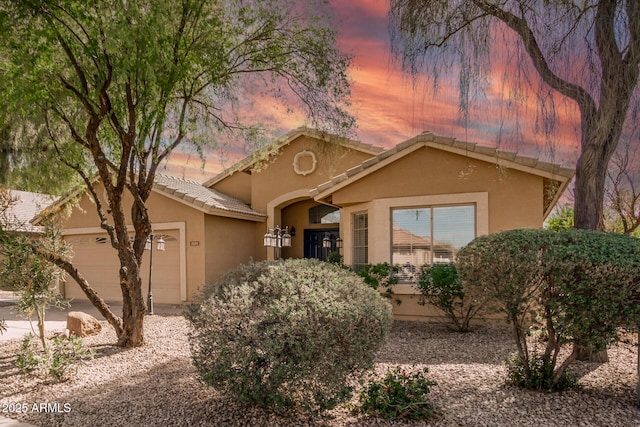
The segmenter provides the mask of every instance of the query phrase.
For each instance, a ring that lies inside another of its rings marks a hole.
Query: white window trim
[[[390,262],[391,258],[391,228],[392,224],[391,213],[393,208],[406,208],[418,206],[427,206],[475,204],[476,222],[476,237],[489,234],[489,213],[488,192],[475,192],[471,193],[443,194],[379,199],[363,204],[355,205],[343,208],[345,213],[341,217],[341,233],[344,240],[344,247],[349,249],[344,251],[344,262],[348,265],[352,265],[352,233],[351,214],[363,211],[368,211],[369,237],[368,255],[370,264]],[[405,284],[394,285],[394,294],[414,294],[418,291],[413,285]]]

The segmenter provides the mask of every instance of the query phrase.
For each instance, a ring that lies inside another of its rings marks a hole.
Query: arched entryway
[[[277,225],[287,227],[292,237],[292,245],[288,248],[282,248],[281,254],[282,258],[314,258],[326,260],[332,252],[337,250],[336,241],[339,235],[340,212],[338,208],[319,203],[309,197],[307,192],[307,197],[303,199],[297,197],[273,207],[273,210],[268,212],[269,218],[268,222],[270,227]],[[330,243],[330,248],[323,247],[323,241],[327,237]],[[273,257],[272,253],[268,253],[269,260]]]

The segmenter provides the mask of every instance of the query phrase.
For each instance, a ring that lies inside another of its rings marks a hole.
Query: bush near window
[[[452,322],[456,330],[460,332],[468,332],[470,328],[470,323],[483,309],[487,299],[485,293],[475,296],[470,295],[464,288],[459,278],[455,264],[445,264],[423,265],[419,272],[417,286],[421,294],[418,301],[419,305],[431,304],[441,309]]]
[[[206,286],[201,305],[191,305],[186,315],[190,323],[189,338],[193,361],[202,381],[243,401],[275,409],[295,408],[313,412],[329,409],[350,398],[353,389],[347,384],[349,375],[359,374],[372,367],[375,354],[384,342],[392,321],[390,304],[352,272],[333,264],[314,260],[301,259],[272,262],[261,262],[242,266],[230,272],[218,284]]]
[[[389,369],[382,380],[371,380],[360,393],[360,411],[387,419],[403,418],[408,419],[426,419],[433,418],[437,412],[435,406],[427,400],[432,387],[438,384],[425,378],[428,371],[426,367],[421,371],[409,373],[397,366],[393,369]]]
[[[637,326],[640,322],[640,240],[628,236],[583,230],[550,231],[542,230],[512,230],[477,238],[458,253],[458,270],[465,289],[475,288],[494,298],[512,326],[525,383],[537,383],[531,379],[540,373],[531,368],[535,365],[527,341],[529,326],[537,324],[545,329],[548,339],[541,355],[543,370],[550,377],[541,382],[553,389],[562,381],[565,370],[576,358],[576,349],[561,363],[557,360],[561,346],[570,342],[583,346],[592,346],[596,349],[603,349],[617,338],[617,328],[624,326]]]
[[[392,298],[394,285],[398,284],[398,278],[397,274],[401,271],[399,265],[392,265],[386,262],[382,263],[365,265],[356,272],[364,280],[365,284],[377,291],[387,298]],[[396,304],[400,304],[400,300],[396,300]],[[382,287],[383,291],[381,293],[380,291]]]

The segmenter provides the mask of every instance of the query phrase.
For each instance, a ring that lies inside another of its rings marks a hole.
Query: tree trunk
[[[603,230],[603,223],[602,219],[603,215],[604,191],[608,161],[603,161],[601,150],[590,146],[583,151],[578,160],[576,168],[575,187],[574,218],[574,226],[579,229],[594,230]]]
[[[42,256],[63,270],[76,281],[89,300],[97,309],[101,314],[115,330],[117,335],[120,336],[122,332],[122,319],[120,318],[111,311],[110,307],[90,286],[88,282],[69,261],[60,257],[56,254],[48,253],[38,249],[34,249],[36,253]]]
[[[594,230],[603,230],[603,210],[606,175],[609,162],[619,138],[619,133],[612,130],[606,132],[606,123],[599,126],[584,126],[583,131],[582,152],[578,160],[576,168],[574,214],[574,226],[579,229]],[[603,363],[609,361],[607,350],[596,351],[590,346],[582,346],[575,344],[573,350],[577,360]],[[618,136],[613,142],[612,132]],[[589,119],[587,123],[593,123]]]
[[[637,372],[638,380],[636,388],[636,404],[639,409],[640,407],[640,330],[638,333],[637,354]]]
[[[139,265],[135,265],[135,259],[127,263],[129,268],[121,268],[120,272],[121,282],[121,287],[123,298],[123,327],[122,331],[118,336],[118,345],[125,347],[138,347],[144,345],[144,318],[147,308],[142,295],[142,283],[139,272]]]

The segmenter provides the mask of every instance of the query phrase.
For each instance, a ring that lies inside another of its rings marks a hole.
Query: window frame
[[[478,206],[474,201],[469,203],[434,204],[430,205],[402,206],[392,206],[389,213],[390,223],[390,242],[389,252],[391,264],[403,265],[393,258],[397,256],[394,250],[394,212],[399,211],[425,210],[429,212],[428,224],[429,228],[429,236],[428,234],[429,243],[428,258],[430,262],[426,262],[420,265],[409,264],[414,268],[413,272],[400,276],[399,280],[399,284],[412,285],[416,284],[416,277],[410,278],[410,274],[416,274],[422,265],[435,264],[437,250],[436,243],[434,213],[437,209],[461,207],[469,207],[473,209],[471,214],[473,233],[472,240],[478,237]],[[454,252],[449,262],[454,262],[455,256]]]
[[[362,211],[358,212],[351,213],[352,229],[352,260],[351,264],[354,271],[357,271],[361,268],[369,263],[369,215],[368,211]],[[357,217],[363,217],[366,223],[364,227],[356,227],[357,221]],[[364,239],[358,239],[357,234],[359,232],[364,232]],[[364,244],[360,245],[356,244],[361,240],[364,240]],[[364,260],[360,259],[360,255],[364,255]]]

